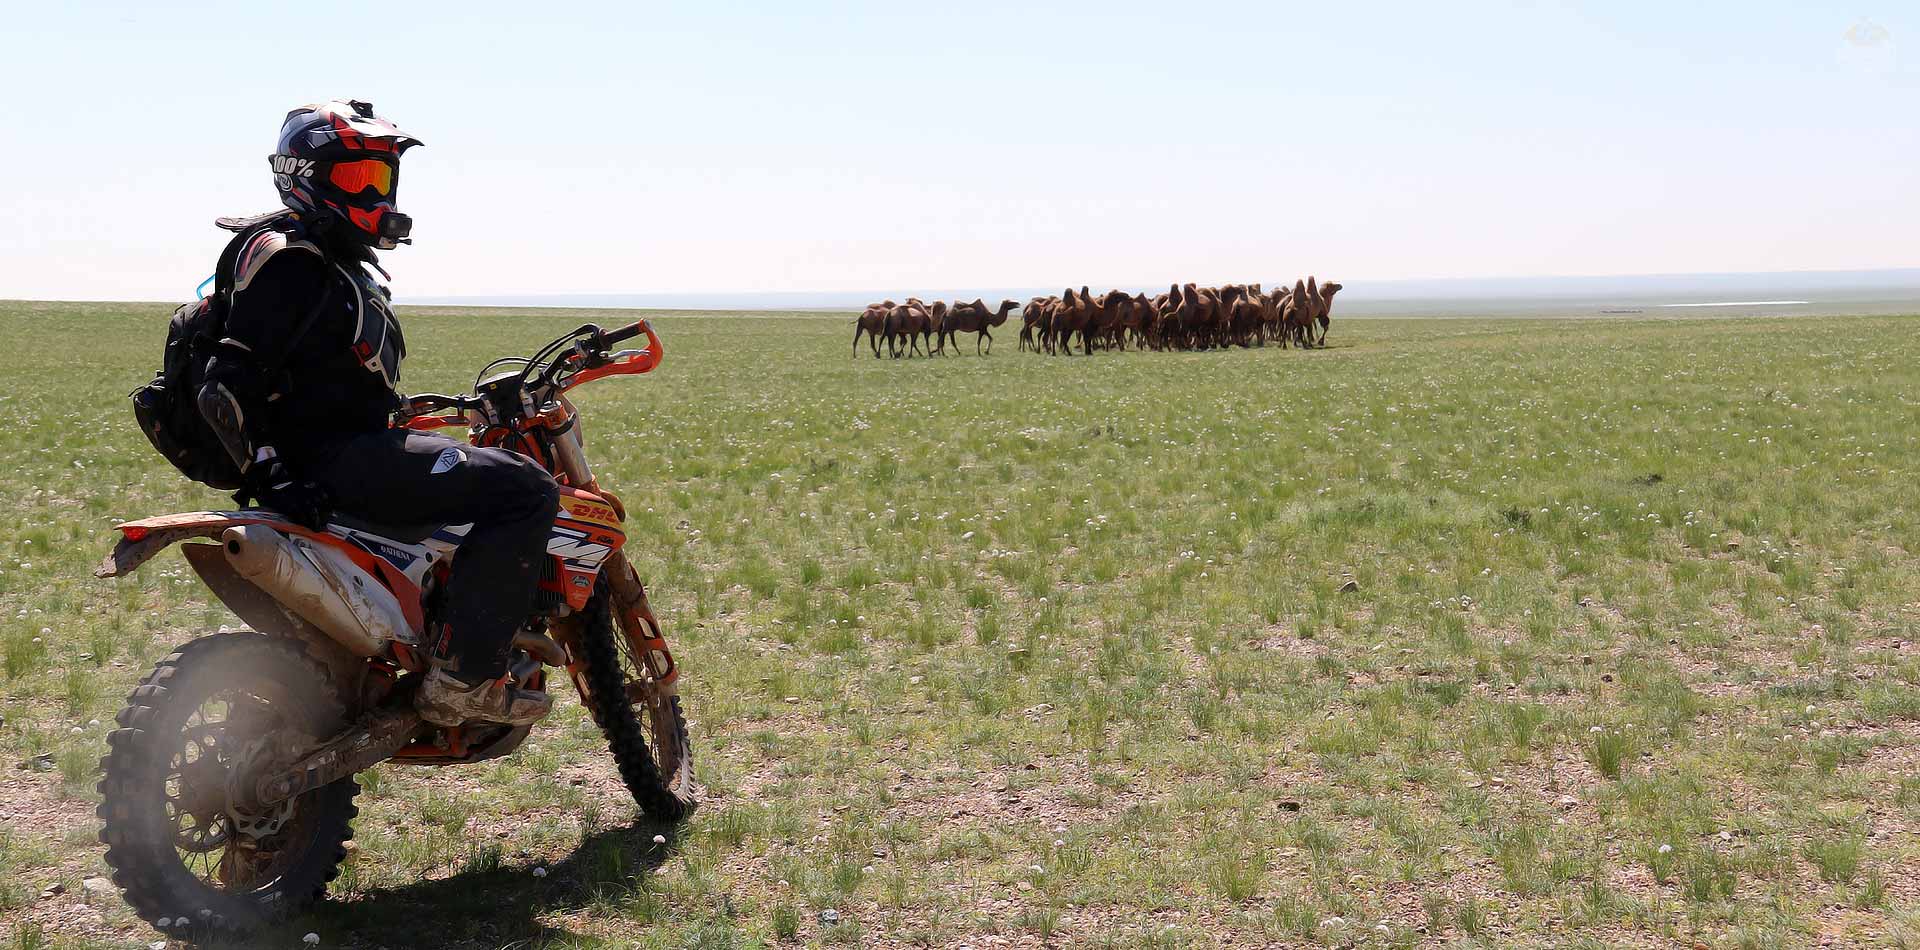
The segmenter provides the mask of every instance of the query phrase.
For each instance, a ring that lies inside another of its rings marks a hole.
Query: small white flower
[[[1657,853],[1663,855],[1670,854],[1673,850],[1671,845],[1662,843],[1657,850]]]
[[[320,936],[315,932],[309,932],[303,936],[302,940],[305,945],[316,946],[320,943]]]
[[[540,866],[536,866],[532,871],[532,875],[537,878],[543,878],[548,875],[548,870],[544,867]]]
[[[652,839],[654,844],[665,844],[666,840],[665,836],[661,834],[656,834]]]

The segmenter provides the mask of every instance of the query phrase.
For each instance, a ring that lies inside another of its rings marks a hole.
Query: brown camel
[[[868,336],[875,358],[879,357],[879,342],[885,327],[888,312],[895,306],[893,301],[887,300],[881,303],[868,305],[857,319],[853,341],[854,353],[857,357],[857,346],[863,332]]]
[[[1169,293],[1157,294],[1153,301],[1154,315],[1153,324],[1156,332],[1155,347],[1159,349],[1174,349],[1180,347],[1176,314],[1180,301],[1179,287],[1175,284]]]
[[[1315,276],[1309,275],[1306,279],[1306,297],[1307,301],[1306,314],[1303,327],[1306,344],[1311,347],[1314,343],[1314,324],[1322,304],[1322,296]]]
[[[889,311],[884,330],[891,355],[896,359],[901,356],[904,341],[906,354],[909,358],[920,353],[920,341],[931,336],[931,317],[929,311],[914,299],[910,297],[907,303],[897,306]]]
[[[1125,291],[1114,290],[1106,296],[1105,305],[1110,314],[1109,344],[1124,351],[1129,340],[1143,350],[1149,347],[1155,319],[1153,304],[1142,294],[1129,296]]]
[[[1131,296],[1121,290],[1111,290],[1099,299],[1098,324],[1092,328],[1097,339],[1101,340],[1103,346],[1109,349],[1125,350],[1125,320],[1131,308]]]
[[[1030,348],[1035,352],[1040,352],[1042,339],[1050,328],[1051,312],[1058,303],[1058,298],[1036,296],[1022,309],[1023,323],[1019,339],[1019,349],[1023,351]]]
[[[1320,302],[1315,314],[1315,320],[1318,324],[1319,334],[1316,346],[1325,347],[1325,341],[1326,333],[1330,323],[1330,313],[1334,295],[1343,289],[1343,285],[1337,282],[1329,281],[1320,285]]]
[[[1193,283],[1189,283],[1180,289],[1181,298],[1177,314],[1184,345],[1190,348],[1205,349],[1214,345],[1215,330],[1218,322],[1219,302],[1210,290],[1203,290]]]
[[[1047,350],[1049,354],[1071,355],[1072,336],[1076,333],[1082,334],[1083,348],[1086,352],[1091,353],[1091,343],[1086,334],[1091,317],[1091,301],[1071,288],[1064,291],[1059,305],[1054,309],[1045,341]]]
[[[1097,342],[1103,342],[1110,320],[1105,298],[1092,295],[1088,286],[1083,285],[1080,292],[1081,305],[1085,308],[1087,316],[1086,325],[1081,329],[1084,353],[1091,355]]]
[[[949,318],[950,310],[949,305],[944,301],[937,300],[928,307],[930,327],[933,333],[933,345],[929,351],[929,355],[936,353],[944,356],[944,338],[943,327]]]
[[[997,311],[988,309],[982,300],[977,299],[970,303],[956,303],[941,330],[945,338],[954,342],[957,350],[956,332],[972,332],[976,334],[976,354],[982,355],[981,347],[983,340],[989,353],[991,348],[991,328],[1003,325],[1011,311],[1020,307],[1019,302],[1004,298]]]
[[[1288,302],[1291,298],[1291,288],[1281,287],[1265,296],[1262,313],[1262,333],[1264,338],[1277,340],[1284,349],[1287,345],[1283,330],[1283,315]]]
[[[1286,337],[1302,348],[1311,346],[1311,325],[1319,305],[1318,287],[1309,280],[1296,280],[1284,312],[1283,323]]]
[[[1159,310],[1155,302],[1142,293],[1138,293],[1132,300],[1132,318],[1135,325],[1130,328],[1137,346],[1142,349],[1157,348]]]
[[[1248,348],[1259,331],[1261,316],[1261,306],[1248,285],[1230,285],[1222,289],[1221,303],[1222,315],[1220,322],[1223,346],[1231,344]]]

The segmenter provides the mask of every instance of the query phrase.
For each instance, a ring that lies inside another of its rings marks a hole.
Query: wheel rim
[[[173,848],[180,865],[203,886],[228,893],[247,893],[269,888],[297,861],[312,814],[298,798],[274,808],[275,831],[257,837],[240,829],[261,827],[261,815],[237,815],[230,809],[227,789],[236,767],[251,771],[264,761],[251,751],[276,746],[283,750],[305,746],[297,730],[285,724],[285,702],[276,703],[259,693],[235,688],[211,695],[192,711],[179,732],[161,788],[164,814],[171,826]]]
[[[678,719],[673,713],[671,697],[663,695],[650,667],[640,658],[630,637],[623,634],[617,637],[622,679],[628,687],[629,702],[645,733],[649,737],[648,750],[660,775],[670,783],[677,779],[683,751]]]

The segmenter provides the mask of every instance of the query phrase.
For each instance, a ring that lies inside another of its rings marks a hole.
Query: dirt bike
[[[428,666],[425,635],[444,605],[446,584],[468,525],[375,525],[337,515],[324,530],[310,530],[268,509],[179,513],[120,524],[120,540],[95,575],[121,577],[176,543],[205,586],[252,629],[201,636],[162,659],[131,694],[108,738],[98,812],[113,878],[139,916],[171,936],[242,932],[296,912],[321,898],[345,856],[359,772],[383,762],[431,766],[479,762],[511,753],[532,728],[476,723],[446,729],[422,721],[411,700]],[[414,430],[466,427],[473,445],[502,447],[530,456],[553,475],[562,493],[534,612],[513,639],[509,677],[523,688],[544,689],[548,667],[564,670],[608,742],[624,783],[650,818],[677,819],[694,805],[697,790],[674,662],[639,577],[624,556],[624,506],[591,474],[577,411],[566,393],[598,378],[651,372],[664,351],[645,320],[611,331],[584,325],[528,356],[497,360],[483,369],[470,395],[425,394],[409,398],[393,423]],[[643,333],[646,347],[613,352],[612,347]]]

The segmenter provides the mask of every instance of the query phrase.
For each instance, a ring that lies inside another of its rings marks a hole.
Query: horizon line
[[[1687,278],[1902,275],[1920,279],[1920,264],[1896,267],[1737,271],[1670,271],[1629,273],[1501,275],[1428,277],[1342,278],[1347,287],[1411,284],[1518,281],[1578,281]],[[476,294],[407,294],[416,299],[452,300],[457,299],[494,299],[506,297],[556,297],[745,296],[873,294],[873,287],[843,287],[811,290],[752,290],[730,289],[519,291]],[[1113,287],[1154,287],[1188,283],[1188,281],[1133,282],[1082,282],[1086,287],[1101,283]],[[957,286],[1024,290],[1049,288],[1053,285],[970,284],[941,286],[935,290],[947,290]]]

